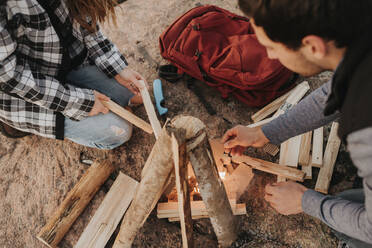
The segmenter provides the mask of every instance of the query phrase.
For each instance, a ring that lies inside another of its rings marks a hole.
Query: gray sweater
[[[361,240],[368,243],[372,243],[372,126],[349,134],[347,138],[347,148],[354,164],[358,170],[358,175],[363,178],[363,182],[365,198],[365,203],[363,204],[348,201],[334,196],[324,195],[310,189],[305,192],[302,199],[302,207],[305,213],[320,219],[332,228],[351,237]],[[290,110],[262,127],[265,136],[274,144],[279,144],[291,137],[298,135],[325,125],[338,118],[340,114],[337,113],[331,116],[324,116],[323,112],[331,87],[331,80],[313,92]]]

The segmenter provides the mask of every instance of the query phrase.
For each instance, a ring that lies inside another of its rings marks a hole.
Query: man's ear
[[[327,45],[325,40],[318,36],[314,35],[308,35],[303,38],[302,41],[303,46],[303,50],[306,54],[308,56],[312,57],[316,59],[322,59],[326,56],[327,52]]]

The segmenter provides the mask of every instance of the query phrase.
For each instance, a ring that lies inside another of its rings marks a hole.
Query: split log
[[[312,179],[312,169],[311,162],[308,162],[310,163],[306,166],[302,166],[301,170],[302,168],[302,170],[305,174],[305,179]]]
[[[100,248],[105,247],[106,244],[122,218],[133,198],[138,184],[138,182],[122,173],[119,174],[115,181],[91,220],[80,237],[74,248]]]
[[[251,116],[251,118],[255,123],[264,119],[271,114],[278,110],[286,100],[291,93],[294,89],[292,89],[292,90],[283,95],[279,97]]]
[[[332,176],[334,167],[337,157],[341,142],[340,138],[339,138],[337,133],[338,131],[339,125],[337,122],[333,122],[331,130],[324,155],[324,162],[323,166],[320,170],[316,184],[315,189],[316,191],[327,194],[330,183]]]
[[[151,125],[155,135],[156,139],[158,139],[162,129],[160,123],[158,119],[149,93],[144,81],[140,80],[141,83],[143,87],[140,90],[140,91],[147,114]]]
[[[102,104],[111,111],[124,119],[148,133],[151,134],[153,133],[153,130],[150,124],[149,124],[140,118],[130,112],[121,106],[111,100],[109,101],[102,101]]]
[[[94,162],[92,165],[68,194],[53,216],[49,219],[46,225],[42,229],[37,236],[39,240],[49,247],[56,247],[74,222],[83,211],[100,187],[114,170],[114,167],[108,161]]]
[[[310,162],[311,141],[312,137],[312,131],[311,131],[302,135],[301,143],[300,147],[300,151],[298,163],[302,166],[308,166]]]
[[[172,133],[172,147],[173,159],[174,163],[177,194],[178,204],[178,210],[180,219],[182,239],[183,248],[194,247],[193,234],[193,229],[191,213],[191,209],[189,192],[188,187],[188,177],[186,141],[183,132],[183,137],[179,137],[177,141],[174,133]]]
[[[160,218],[167,218],[180,217],[180,212],[178,206],[178,202],[166,202],[162,203],[158,203],[157,206],[157,217]],[[191,206],[191,212],[193,217],[196,216],[204,216],[202,215],[208,216],[208,211],[203,201],[192,201],[190,202]],[[235,212],[236,206],[236,199],[231,199],[230,198],[229,203],[233,212]]]
[[[274,163],[260,159],[243,155],[241,156],[234,156],[231,158],[232,162],[237,163],[247,164],[249,166],[255,169],[279,176],[293,180],[302,182],[304,180],[304,176],[305,176],[303,172],[297,169],[293,168],[283,165]]]
[[[189,158],[194,170],[196,178],[198,182],[201,195],[208,211],[208,214],[217,237],[219,245],[222,247],[228,247],[236,240],[237,236],[236,232],[237,228],[236,219],[233,215],[223,183],[221,182],[208,140],[205,130],[198,138],[198,141],[193,145],[189,145]]]
[[[272,117],[261,121],[250,125],[247,126],[249,127],[254,127],[261,126],[270,122],[274,119],[283,114],[286,112],[300,101],[305,95],[310,88],[310,87],[307,81],[305,81],[300,84],[296,86],[293,90],[291,90],[289,95],[286,99],[285,101],[275,113]],[[266,144],[264,147],[264,151],[268,153],[273,156],[274,156],[279,152],[279,148],[275,145],[271,144]],[[280,150],[285,149],[287,145],[288,145],[292,146],[293,144],[286,144],[286,142],[296,142],[295,139],[290,140],[285,142],[284,143],[283,147],[281,144]],[[285,181],[285,178],[280,178],[279,176],[278,181]],[[286,163],[286,159],[281,160]],[[280,162],[280,165],[284,163]]]
[[[303,82],[295,87],[295,88],[288,97],[285,102],[274,115],[273,117],[277,117],[286,112],[300,101],[310,89],[310,87],[307,81],[305,81]]]
[[[242,203],[238,204],[236,204],[236,207],[234,211],[233,210],[234,215],[245,215],[247,213],[246,208],[246,204]],[[199,219],[208,218],[210,217],[206,214],[207,215],[202,215],[192,216],[192,219]],[[179,218],[177,217],[171,217],[167,219],[171,222],[179,221]]]
[[[321,168],[323,164],[323,141],[324,137],[323,130],[325,128],[321,127],[315,130],[314,131],[313,137],[312,156],[312,160],[311,164],[313,167],[317,167]]]
[[[280,147],[280,151],[279,164],[294,167],[296,167],[297,169],[300,150],[302,135],[298,135],[298,136],[291,138],[288,140],[282,143]],[[285,177],[278,176],[278,180],[276,181],[281,182],[286,181]]]
[[[143,176],[131,205],[125,215],[118,235],[113,246],[114,248],[131,247],[133,241],[139,229],[140,229],[155,206],[163,191],[170,174],[173,168],[173,160],[171,150],[171,138],[168,134],[167,130],[171,130],[173,132],[184,129],[186,132],[185,138],[188,140],[197,141],[205,126],[201,121],[192,117],[180,116],[175,118],[172,122],[167,124],[167,128],[163,129],[152,150],[151,154],[146,162],[145,167],[148,168],[142,176]]]

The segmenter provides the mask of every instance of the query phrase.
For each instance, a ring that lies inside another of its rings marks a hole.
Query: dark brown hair
[[[337,47],[349,47],[361,33],[368,31],[371,27],[371,0],[359,0],[355,1],[349,0],[238,0],[240,9],[247,15],[253,18],[256,25],[262,27],[271,40],[282,43],[288,47],[295,50],[301,47],[303,38],[308,35],[316,35],[330,41],[334,41]]]
[[[116,23],[115,7],[118,3],[118,0],[67,0],[66,3],[70,13],[70,17],[78,22],[82,26],[91,32],[96,31],[97,23],[102,22],[107,18],[111,18],[111,19],[115,25]]]

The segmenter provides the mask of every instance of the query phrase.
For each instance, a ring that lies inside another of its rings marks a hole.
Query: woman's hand
[[[148,85],[144,77],[137,72],[127,67],[117,75],[115,77],[116,80],[121,84],[127,88],[136,95],[140,94],[140,90],[144,87],[148,88]],[[144,84],[141,82],[143,80]]]
[[[104,106],[102,102],[103,101],[109,101],[110,99],[110,98],[94,90],[95,101],[92,109],[89,113],[88,116],[94,116],[99,114],[100,113],[107,114],[109,111],[109,109]]]

